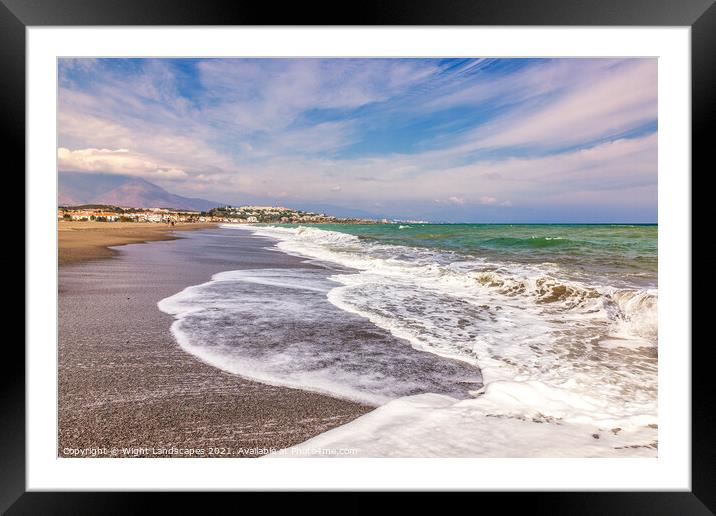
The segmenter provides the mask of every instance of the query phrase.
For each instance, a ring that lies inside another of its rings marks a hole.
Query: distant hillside
[[[323,213],[339,217],[352,218],[377,219],[390,218],[392,217],[382,212],[377,212],[369,211],[353,208],[348,208],[327,203],[309,202],[297,202],[297,207],[304,210],[319,213]]]
[[[183,209],[187,210],[204,211],[217,207],[220,203],[198,198],[188,198],[172,194],[160,187],[143,179],[135,177],[110,174],[71,172],[60,172],[58,184],[58,205],[106,204],[124,207],[147,208],[151,207]]]

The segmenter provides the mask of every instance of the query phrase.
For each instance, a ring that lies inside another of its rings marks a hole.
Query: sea
[[[608,457],[656,457],[658,450],[657,391],[658,353],[658,225],[624,224],[404,224],[223,225],[221,235],[253,233],[271,251],[301,258],[309,267],[251,269],[224,272],[161,301],[158,308],[176,317],[171,330],[182,347],[217,367],[268,383],[322,392],[376,406],[375,412],[317,438],[310,445],[360,445],[365,456]],[[338,312],[367,320],[376,330],[393,336],[390,342],[355,333],[341,333]],[[262,340],[262,331],[275,337]]]

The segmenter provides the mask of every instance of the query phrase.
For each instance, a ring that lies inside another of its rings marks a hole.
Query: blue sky
[[[657,60],[651,59],[62,59],[59,63],[59,170],[123,174],[142,177],[175,193],[235,204],[268,203],[298,208],[319,208],[338,214],[360,212],[368,215],[446,221],[495,222],[656,222],[657,213]]]

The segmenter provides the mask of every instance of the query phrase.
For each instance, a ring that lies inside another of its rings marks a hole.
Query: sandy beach
[[[58,259],[60,265],[114,256],[119,252],[108,247],[127,244],[161,240],[170,240],[178,238],[174,233],[178,231],[189,231],[217,226],[211,223],[189,223],[172,226],[163,223],[121,222],[108,223],[104,222],[66,221],[59,220],[58,225]]]
[[[79,456],[80,450],[93,449],[98,457],[224,456],[253,458],[269,451],[295,445],[370,411],[372,407],[314,393],[256,383],[211,367],[179,348],[170,331],[172,317],[157,310],[157,302],[188,286],[206,281],[215,273],[228,269],[297,266],[298,258],[264,250],[250,236],[235,258],[196,260],[173,230],[198,229],[196,225],[172,228],[158,225],[125,224],[60,223],[58,237],[60,253],[59,283],[58,418],[58,455],[64,457]],[[161,241],[112,249],[105,247],[151,240]]]

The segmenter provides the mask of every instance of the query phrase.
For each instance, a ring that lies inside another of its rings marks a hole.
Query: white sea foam
[[[420,455],[461,455],[465,445],[456,443],[466,426],[483,429],[473,434],[474,454],[532,456],[526,441],[512,449],[482,442],[494,432],[510,430],[516,440],[543,432],[556,440],[552,448],[545,439],[539,453],[550,455],[655,455],[657,360],[657,290],[626,289],[565,279],[556,264],[529,265],[468,260],[433,251],[365,242],[352,235],[313,228],[261,228],[249,228],[258,235],[277,239],[277,247],[287,253],[346,266],[357,270],[330,277],[340,285],[327,291],[327,298],[337,307],[366,318],[421,350],[479,365],[486,387],[474,393],[475,399],[461,401],[422,396],[393,401],[376,412],[309,442],[328,442],[336,436],[346,445],[366,435],[365,455],[392,453],[374,443],[391,443],[398,455],[411,455],[411,446],[429,446]],[[420,435],[429,435],[435,418],[444,418],[439,436],[445,443],[421,443]],[[559,439],[580,442],[581,449],[560,452]],[[435,415],[423,407],[437,403]]]
[[[469,388],[481,385],[481,376],[475,368],[448,360],[436,360],[428,354],[415,352],[408,344],[399,344],[386,332],[365,331],[366,324],[361,320],[339,311],[326,302],[326,294],[337,284],[326,278],[325,269],[298,268],[232,270],[216,274],[208,282],[188,288],[158,303],[159,309],[176,317],[171,329],[181,348],[220,369],[268,384],[311,390],[374,405],[378,405],[402,396],[423,392],[440,392],[463,397],[469,396]],[[350,337],[360,333],[360,342]]]
[[[405,397],[390,402],[344,426],[336,428],[291,448],[276,452],[268,457],[293,457],[328,456],[322,450],[351,449],[353,457],[497,457],[501,458],[552,457],[655,457],[657,452],[657,430],[650,424],[654,418],[634,419],[629,427],[598,423],[590,419],[587,405],[582,402],[586,414],[582,421],[560,416],[574,413],[570,401],[555,397],[542,383],[492,382],[483,394],[473,399],[459,400],[444,395],[427,394]]]

